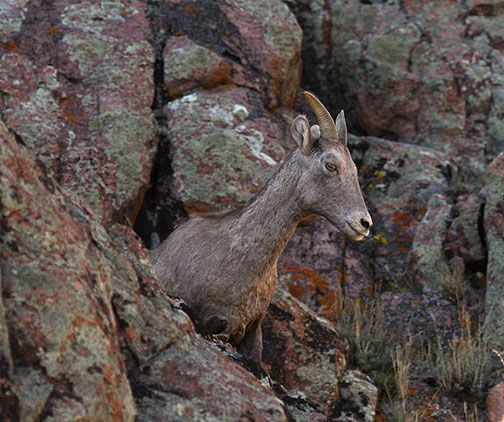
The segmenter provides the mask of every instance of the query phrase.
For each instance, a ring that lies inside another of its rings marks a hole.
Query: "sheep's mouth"
[[[363,232],[364,231],[357,230],[354,226],[347,222],[347,226],[351,229],[350,230],[349,236],[353,239],[351,240],[360,241],[362,240],[369,235],[369,229]]]
[[[326,218],[336,227],[343,233],[347,236],[356,241],[361,241],[369,235],[370,230],[368,228],[364,231],[356,229],[350,222],[346,221],[345,220],[345,224],[341,224],[342,221],[336,222],[332,219],[328,217],[324,217]]]

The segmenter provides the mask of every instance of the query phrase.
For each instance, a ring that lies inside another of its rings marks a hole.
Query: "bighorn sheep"
[[[301,115],[295,118],[291,127],[291,133],[298,146],[285,160],[263,189],[242,207],[229,212],[194,217],[177,228],[152,254],[155,272],[171,294],[183,298],[210,333],[222,335],[257,364],[261,365],[262,343],[261,322],[270,303],[277,283],[277,261],[300,220],[311,214],[322,215],[341,231],[354,240],[361,240],[368,235],[372,222],[360,190],[356,167],[347,148],[347,130],[343,110],[338,116],[335,124],[329,113],[318,99],[306,91],[304,95],[316,115],[319,125],[310,126],[307,119]]]

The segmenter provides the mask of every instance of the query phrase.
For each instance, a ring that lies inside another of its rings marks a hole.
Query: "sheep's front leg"
[[[247,327],[244,338],[237,347],[237,349],[239,352],[244,354],[252,360],[260,368],[262,368],[261,364],[262,362],[262,347],[263,349],[261,322],[262,324],[263,314],[251,323]]]

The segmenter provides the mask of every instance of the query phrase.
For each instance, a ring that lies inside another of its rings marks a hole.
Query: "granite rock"
[[[502,24],[502,7],[496,2],[447,2],[439,0],[392,2],[297,0],[296,14],[306,36],[303,48],[304,80],[333,109],[345,108],[348,112],[350,127],[363,134],[410,142],[430,147],[448,153],[466,168],[468,173],[479,178],[484,172],[484,153],[494,156],[502,149],[502,65],[503,61]]]
[[[175,224],[184,220],[188,214],[230,209],[243,204],[262,188],[286,154],[295,145],[288,132],[283,114],[277,113],[267,113],[259,95],[245,88],[230,88],[212,92],[198,91],[167,103],[163,110],[167,120],[166,138],[161,139],[156,170],[153,176],[153,189],[148,193],[141,215],[142,226],[137,229],[149,247],[154,248],[173,230]]]
[[[267,108],[271,109],[281,106],[292,106],[296,99],[301,76],[301,48],[302,32],[294,16],[281,0],[247,0],[205,1],[170,0],[153,6],[152,17],[158,38],[166,44],[164,58],[164,98],[171,99],[190,92],[196,88],[211,88],[229,84],[254,90],[260,93]]]
[[[487,201],[485,206],[484,223],[486,238],[488,249],[488,260],[486,276],[487,281],[485,309],[486,317],[486,325],[490,338],[490,345],[498,350],[502,352],[504,348],[504,344],[503,340],[504,336],[504,280],[502,276],[504,272],[504,197],[503,189],[504,183],[504,153],[501,153],[491,164],[488,169],[486,176]]]
[[[149,43],[150,26],[146,16],[146,5],[140,1],[108,2],[71,2],[60,0],[49,4],[42,1],[27,1],[9,2],[2,7],[2,21],[0,28],[0,116],[7,126],[34,152],[57,182],[80,195],[105,222],[134,216],[140,198],[148,183],[155,151],[155,136],[153,114],[150,108],[154,93],[154,51]]]
[[[375,420],[377,404],[378,404],[378,390],[369,377],[357,370],[353,370],[345,373],[340,381],[340,389],[341,399],[331,415],[332,420],[340,422],[355,422],[353,421],[372,422]]]
[[[283,289],[278,288],[275,294],[265,319],[262,324],[264,339],[263,362],[264,367],[275,381],[281,384],[290,391],[296,391],[303,395],[305,399],[317,405],[324,413],[328,414],[330,410],[339,400],[339,391],[338,384],[346,365],[346,355],[349,345],[327,320],[322,319]]]
[[[504,417],[504,382],[501,382],[491,388],[487,400],[487,406],[488,418],[489,422],[494,422],[501,421]]]
[[[26,148],[18,144],[5,125],[0,121],[0,184],[1,251],[0,262],[3,299],[2,316],[2,344],[9,346],[1,348],[3,366],[7,371],[7,382],[2,389],[2,414],[15,415],[22,421],[58,421],[78,419],[100,421],[133,421],[137,414],[117,336],[118,328],[110,300],[113,293],[111,275],[113,268],[104,256],[101,246],[106,235],[102,227],[94,222],[91,211],[76,198],[56,185]]]

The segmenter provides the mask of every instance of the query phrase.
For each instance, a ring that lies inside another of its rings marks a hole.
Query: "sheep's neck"
[[[234,226],[232,248],[244,254],[243,260],[261,267],[268,267],[276,264],[278,258],[282,252],[300,220],[305,216],[297,194],[297,185],[299,177],[299,169],[295,162],[297,153],[293,153],[286,160],[278,171],[269,181],[263,190],[243,208]]]

